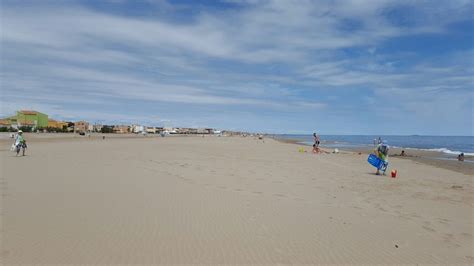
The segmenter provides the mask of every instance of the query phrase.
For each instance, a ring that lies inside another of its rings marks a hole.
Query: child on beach
[[[319,146],[318,148],[316,144],[313,144],[313,148],[312,152],[315,154],[320,152]]]
[[[19,130],[17,135],[15,139],[16,155],[17,156],[19,156],[20,149],[22,149],[22,155],[25,156],[25,151],[27,147],[25,139],[24,139],[22,130]]]

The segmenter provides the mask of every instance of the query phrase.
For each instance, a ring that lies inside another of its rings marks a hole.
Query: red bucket
[[[391,176],[392,178],[396,178],[397,174],[397,170],[392,170],[391,172]]]

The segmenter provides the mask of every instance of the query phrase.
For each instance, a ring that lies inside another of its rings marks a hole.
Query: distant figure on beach
[[[377,145],[383,144],[381,143],[383,142],[380,136],[377,141]]]
[[[464,153],[462,153],[458,155],[458,161],[464,161]]]
[[[22,155],[25,156],[25,151],[27,147],[26,142],[23,136],[23,131],[21,130],[19,130],[17,135],[15,139],[16,155],[17,156],[19,156],[20,150],[21,148],[22,150]]]
[[[318,136],[316,132],[314,133],[313,134],[314,141],[313,148],[312,152],[316,154],[316,153],[320,153],[320,151],[321,151],[319,147],[320,143],[320,139],[319,134]]]
[[[402,149],[400,156],[406,156],[404,149],[403,151]]]
[[[376,146],[375,152],[376,156],[384,162],[381,167],[378,168],[376,174],[377,175],[379,175],[381,169],[385,174],[386,167],[388,163],[388,155],[389,147],[386,142],[387,141],[381,141],[381,143]]]
[[[320,139],[319,135],[316,134],[318,133],[314,133],[313,135],[314,139],[314,144],[318,149],[320,144]]]

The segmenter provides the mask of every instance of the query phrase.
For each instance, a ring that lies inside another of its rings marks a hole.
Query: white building
[[[166,134],[176,134],[178,133],[176,129],[172,127],[164,127],[163,130],[165,131],[162,131]]]
[[[132,125],[131,128],[131,132],[133,133],[137,133],[137,134],[146,132],[146,130],[144,126],[140,125]]]
[[[156,128],[154,127],[146,127],[146,132],[150,134],[156,134]]]

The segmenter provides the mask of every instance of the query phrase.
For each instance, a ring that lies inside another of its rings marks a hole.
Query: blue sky
[[[36,109],[58,119],[76,120],[81,119],[102,123],[143,123],[153,125],[207,127],[277,133],[378,134],[473,135],[474,35],[473,5],[471,1],[403,1],[376,0],[274,1],[244,0],[202,1],[13,1],[3,0],[1,4],[1,54],[0,75],[1,81],[0,116],[11,115],[16,109]]]

